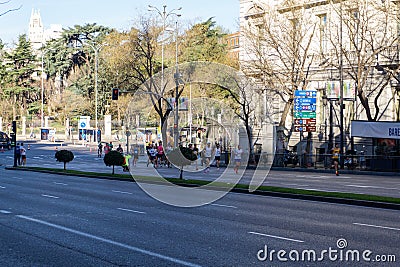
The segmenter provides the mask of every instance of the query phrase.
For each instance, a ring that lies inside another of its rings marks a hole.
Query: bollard
[[[30,145],[28,143],[27,149],[30,150]]]

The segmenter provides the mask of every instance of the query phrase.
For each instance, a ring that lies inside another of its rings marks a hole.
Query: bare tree
[[[343,57],[342,65],[345,78],[349,78],[354,82],[356,94],[366,118],[369,121],[376,121],[384,115],[390,103],[395,98],[384,94],[392,78],[397,79],[397,74],[399,69],[398,46],[399,37],[397,26],[399,21],[398,17],[398,13],[392,10],[398,10],[398,4],[391,1],[358,1],[352,0],[337,4],[331,6],[336,18],[330,29],[330,35],[331,45],[333,49],[331,54],[324,55],[331,61],[330,66],[340,70],[340,58]],[[349,113],[355,115],[354,111]]]
[[[2,16],[10,12],[16,11],[22,8],[22,5],[20,5],[20,6],[16,8],[12,8],[8,9],[7,10],[2,12],[1,14],[0,12],[0,16]],[[11,2],[11,0],[7,0],[9,1],[0,2],[0,5],[5,5]]]
[[[293,109],[294,95],[295,90],[306,89],[311,79],[311,74],[310,67],[315,61],[315,51],[312,44],[315,39],[316,30],[318,25],[318,21],[313,20],[311,16],[306,15],[307,10],[298,5],[296,1],[285,1],[280,7],[274,6],[253,6],[253,10],[250,11],[243,26],[245,59],[241,65],[242,70],[248,75],[255,77],[260,83],[258,88],[264,88],[267,95],[267,99],[271,100],[278,96],[283,104],[283,109],[280,115],[277,141],[286,139],[290,137],[293,130],[293,121],[288,122],[287,120]],[[289,134],[285,136],[285,128]],[[264,112],[274,113],[264,109]],[[311,133],[308,139],[306,140],[311,140]]]

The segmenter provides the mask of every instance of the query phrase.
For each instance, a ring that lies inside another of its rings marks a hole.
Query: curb
[[[347,198],[341,198],[318,196],[312,195],[296,194],[279,192],[267,191],[263,191],[257,190],[250,193],[248,189],[234,188],[229,191],[244,194],[249,194],[276,197],[294,199],[323,202],[329,203],[341,204],[366,207],[389,209],[396,210],[400,210],[400,204],[381,202],[377,202],[364,200],[360,200]],[[69,173],[67,174],[53,171],[30,169],[29,167],[25,168],[5,167],[6,170],[26,171],[30,171],[44,173],[60,175],[65,175],[82,177],[111,180],[118,181],[135,182],[135,179],[126,179],[117,177],[107,176],[101,176],[85,174],[79,174]],[[198,187],[199,185],[195,184],[191,184],[175,182],[174,184],[187,187]],[[144,181],[148,183],[161,184],[154,181]],[[208,189],[217,190],[223,190],[217,187],[210,188]]]
[[[387,176],[395,176],[400,177],[400,172],[385,172],[371,171],[351,170],[339,170],[339,173],[342,174],[363,175]],[[323,173],[334,174],[334,170],[332,169],[325,169],[305,168],[295,168],[275,167],[271,167],[271,170],[278,171],[283,171],[300,172],[319,173]]]

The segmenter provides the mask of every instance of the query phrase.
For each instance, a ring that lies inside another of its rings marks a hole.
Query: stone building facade
[[[363,0],[359,1],[307,0],[290,1],[278,0],[240,0],[240,48],[239,57],[241,69],[258,83],[254,96],[259,103],[254,128],[260,127],[267,118],[282,133],[277,137],[278,149],[295,147],[298,152],[314,154],[318,148],[327,153],[334,143],[338,143],[342,132],[346,150],[355,144],[350,137],[351,120],[388,121],[400,121],[399,104],[399,48],[398,44],[399,28],[399,1]],[[294,90],[317,90],[316,117],[317,124],[316,131],[311,133],[296,132],[294,128],[293,99]],[[368,141],[357,139],[355,143],[360,143]],[[343,83],[343,93],[339,88]]]

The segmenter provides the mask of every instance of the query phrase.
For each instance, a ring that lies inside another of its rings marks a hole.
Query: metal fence
[[[391,171],[400,172],[400,156],[386,156],[365,154],[361,154],[351,155],[345,155],[343,160],[345,169],[354,170],[362,170],[385,171]],[[285,157],[284,153],[276,153],[273,162],[273,166],[278,167],[293,167],[323,169],[329,169],[333,168],[332,154],[308,154],[298,155],[298,161],[294,164],[285,162]]]

